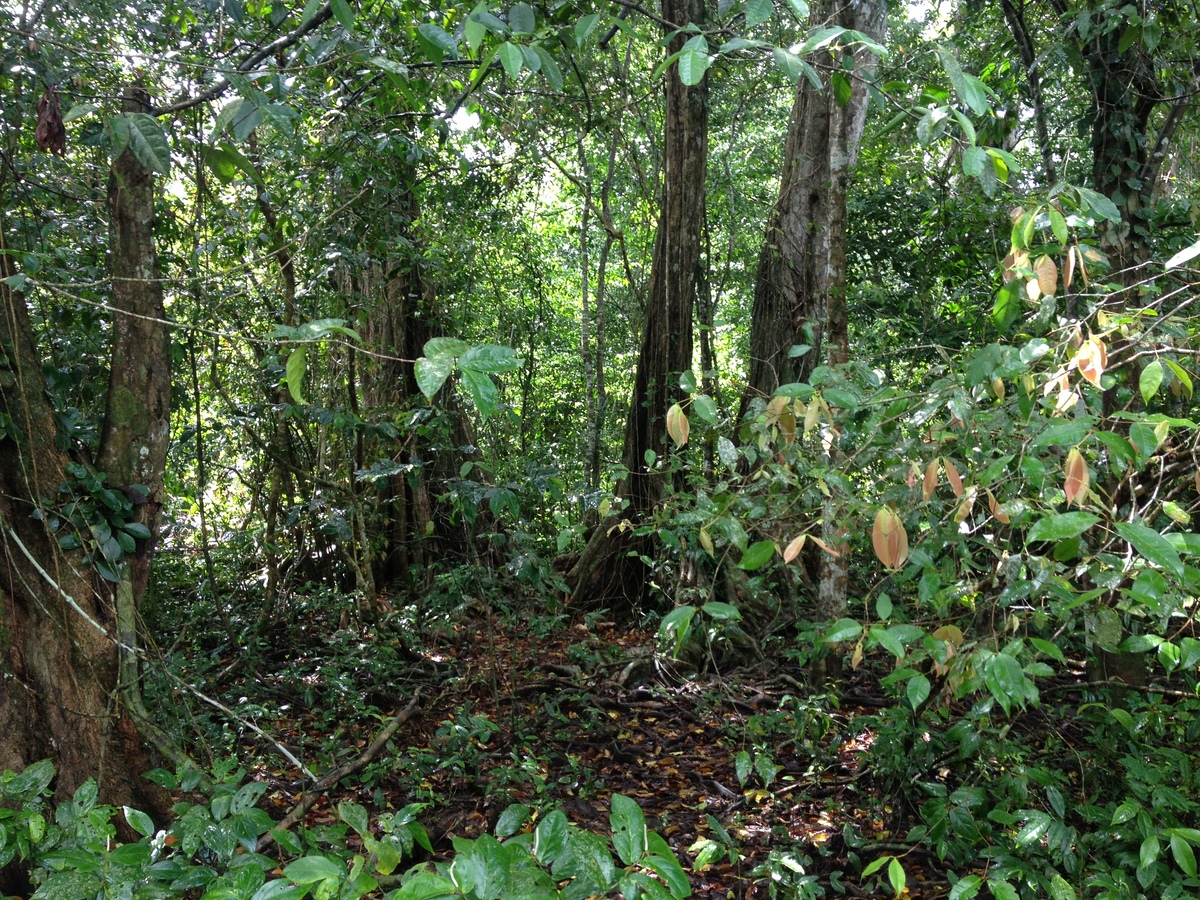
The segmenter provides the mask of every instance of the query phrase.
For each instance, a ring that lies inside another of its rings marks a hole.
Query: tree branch
[[[238,75],[250,72],[264,60],[280,51],[292,46],[332,17],[332,6],[328,2],[308,20],[289,33],[249,54],[234,70]],[[227,77],[220,80],[195,97],[171,105],[152,108],[151,113],[157,116],[170,115],[216,99],[230,87],[231,83]]]
[[[352,761],[327,774],[313,783],[291,810],[277,825],[276,829],[287,830],[296,825],[321,797],[323,793],[344,778],[358,773],[377,757],[401,726],[416,712],[420,699],[419,687],[408,706],[396,714],[392,720],[376,737],[365,751]],[[260,853],[275,842],[273,834],[269,832],[259,838],[257,849]]]

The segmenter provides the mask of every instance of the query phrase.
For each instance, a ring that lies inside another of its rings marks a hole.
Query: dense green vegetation
[[[1187,5],[1010,1],[905,9],[822,2],[444,3],[51,0],[0,5],[0,600],[0,888],[39,897],[525,898],[886,895],[1016,898],[1173,898],[1199,895],[1200,733],[1198,332],[1195,11]]]

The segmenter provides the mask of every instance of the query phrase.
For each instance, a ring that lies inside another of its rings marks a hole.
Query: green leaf
[[[1035,437],[1030,445],[1031,449],[1037,449],[1054,446],[1069,447],[1079,443],[1087,436],[1092,425],[1089,419],[1084,418],[1065,422],[1056,422],[1041,430]]]
[[[904,893],[906,884],[906,876],[902,865],[898,859],[893,857],[888,866],[888,879],[893,889],[895,896],[899,897]]]
[[[851,99],[852,93],[852,85],[849,77],[844,71],[838,70],[832,73],[830,77],[830,84],[832,89],[835,102],[839,107],[845,107]]]
[[[918,673],[909,678],[906,689],[906,695],[911,707],[915,710],[929,697],[931,690],[931,685],[928,678],[924,674]]]
[[[1176,863],[1184,873],[1193,878],[1197,877],[1197,865],[1194,852],[1190,844],[1177,834],[1172,834],[1170,839],[1171,851]]]
[[[560,860],[568,850],[569,840],[568,822],[564,813],[557,809],[547,814],[538,824],[535,830],[534,855],[542,865],[552,866]]]
[[[432,900],[443,897],[458,897],[458,891],[453,881],[443,876],[427,872],[422,872],[411,877],[396,891],[389,895],[391,900]]]
[[[984,681],[989,690],[1007,714],[1013,705],[1023,706],[1026,698],[1026,678],[1018,661],[1006,653],[996,653],[989,657],[984,666]]]
[[[1039,840],[1047,833],[1053,821],[1049,815],[1040,811],[1031,811],[1026,823],[1017,834],[1015,840],[1018,847],[1022,847]]]
[[[1144,557],[1182,579],[1184,572],[1184,565],[1177,551],[1163,535],[1140,522],[1118,523],[1114,526],[1118,533]]]
[[[970,900],[976,896],[982,884],[981,877],[974,875],[968,875],[961,878],[951,889],[949,895],[949,900]]]
[[[731,604],[719,601],[709,601],[702,605],[701,610],[703,613],[714,619],[724,621],[738,621],[743,618],[739,609]]]
[[[1065,218],[1059,210],[1050,206],[1048,213],[1052,232],[1059,243],[1064,246],[1068,243],[1069,236],[1068,228]]]
[[[893,631],[879,626],[871,626],[868,631],[869,636],[877,643],[899,660],[906,656],[904,645]]]
[[[833,624],[823,638],[824,643],[839,643],[859,638],[862,633],[862,626],[859,622],[844,617]]]
[[[702,420],[710,424],[716,422],[718,415],[718,409],[714,400],[709,396],[705,394],[699,394],[693,400],[693,408],[698,417]]]
[[[293,885],[285,879],[276,878],[265,883],[252,895],[251,900],[298,900],[306,895],[310,889],[308,885]]]
[[[417,28],[420,35],[440,50],[455,59],[458,55],[457,44],[453,37],[438,25],[431,23],[423,23]]]
[[[745,6],[746,26],[752,28],[769,20],[773,14],[774,8],[772,0],[746,0]]]
[[[531,35],[536,31],[536,19],[534,10],[528,3],[518,2],[513,5],[509,12],[508,21],[513,33]]]
[[[489,374],[473,369],[459,366],[462,379],[477,409],[485,420],[495,412],[499,402],[499,390]]]
[[[1160,853],[1160,842],[1157,834],[1151,834],[1143,840],[1140,849],[1140,867],[1144,868],[1154,864],[1157,860]]]
[[[683,605],[675,608],[662,619],[658,632],[659,636],[670,643],[673,637],[674,647],[671,655],[677,658],[683,645],[687,638],[696,607],[691,605]]]
[[[622,862],[628,866],[634,865],[645,855],[647,847],[647,829],[644,814],[636,802],[630,798],[620,794],[613,794],[611,800],[610,824],[612,829],[614,846]]]
[[[1112,200],[1096,191],[1081,187],[1075,187],[1085,211],[1105,220],[1119,223],[1121,219],[1120,211]]]
[[[999,332],[1003,335],[1020,316],[1023,310],[1021,298],[1021,280],[1014,278],[998,290],[990,318]]]
[[[775,552],[775,545],[773,541],[766,540],[756,542],[747,548],[739,564],[740,568],[747,571],[755,571],[771,560]]]
[[[765,787],[769,788],[774,781],[780,767],[776,765],[771,755],[766,752],[760,752],[755,756],[754,763],[754,770]]]
[[[99,107],[94,104],[85,104],[73,105],[62,117],[63,124],[67,124],[80,118],[91,115],[99,111]]]
[[[1078,900],[1077,895],[1073,887],[1057,872],[1053,872],[1049,889],[1052,900]]]
[[[699,84],[712,62],[712,57],[705,52],[686,46],[681,52],[678,61],[678,69],[680,80],[684,85],[691,86]]]
[[[459,339],[444,337],[436,337],[427,341],[423,348],[423,352],[426,357],[431,359],[440,358],[448,358],[453,360],[466,354],[471,348],[467,343]]]
[[[564,87],[564,79],[560,68],[555,60],[540,44],[533,48],[541,62],[541,73],[546,79],[552,89],[557,92],[561,92]]]
[[[459,364],[465,368],[470,368],[480,372],[500,373],[518,370],[524,362],[511,347],[496,345],[482,345],[470,348],[459,355]]]
[[[166,134],[160,121],[155,117],[145,113],[129,113],[114,119],[111,125],[121,151],[127,149],[143,167],[163,175],[169,174],[171,158]],[[114,155],[119,155],[119,151],[114,148]]]
[[[649,867],[666,882],[669,891],[676,900],[683,900],[691,895],[691,887],[687,876],[664,839],[654,832],[650,832],[647,837],[648,850],[652,854],[643,861]]]
[[[441,357],[432,359],[423,357],[416,360],[414,366],[414,374],[419,388],[427,399],[432,400],[454,369],[454,359]]]
[[[877,858],[865,867],[862,872],[862,878],[866,878],[874,874],[881,869],[895,857],[889,855],[885,855]]]
[[[148,837],[153,835],[155,831],[153,822],[150,816],[139,810],[126,806],[122,808],[127,822],[138,834]]]
[[[783,48],[777,47],[773,49],[773,57],[777,65],[793,84],[798,84],[802,76],[806,77],[816,90],[822,90],[823,86],[819,76],[814,68],[797,55]]]
[[[1015,888],[1005,881],[997,879],[989,879],[988,883],[988,887],[992,894],[994,900],[1021,900]]]
[[[962,166],[964,174],[970,177],[979,177],[983,170],[986,158],[986,154],[982,148],[973,145],[966,148],[962,154]]]
[[[291,881],[300,884],[309,884],[330,879],[342,879],[346,874],[346,870],[343,864],[321,855],[313,854],[301,858],[287,865],[283,870],[284,876]]]
[[[1141,370],[1139,378],[1139,389],[1147,405],[1157,392],[1163,381],[1164,375],[1164,367],[1161,361],[1155,360]]]
[[[1178,380],[1189,399],[1193,396],[1194,391],[1191,376],[1180,366],[1176,363],[1170,360],[1165,360],[1166,364]]]
[[[524,63],[523,55],[517,46],[509,42],[503,42],[498,49],[498,54],[505,71],[512,79],[517,79],[521,73]]]
[[[343,28],[348,32],[353,31],[356,18],[356,13],[346,0],[330,0],[330,6],[334,17]]]
[[[465,21],[463,27],[463,36],[472,54],[476,53],[488,31],[486,26],[479,19],[477,15],[481,10],[487,12],[487,0],[483,0]]]
[[[338,804],[338,813],[340,818],[362,837],[370,837],[369,819],[366,809],[358,803],[343,801]]]
[[[582,47],[587,39],[595,29],[601,17],[599,13],[594,13],[582,17],[575,23],[574,30],[575,41],[577,46]]]
[[[1077,511],[1047,516],[1037,521],[1030,530],[1027,537],[1028,542],[1066,540],[1079,535],[1100,521],[1099,517],[1090,513]]]
[[[809,7],[805,0],[785,0],[798,18],[802,21],[806,20],[809,15]]]
[[[753,761],[751,755],[748,751],[743,750],[737,753],[734,760],[735,776],[740,786],[745,786],[752,768]]]
[[[290,394],[295,402],[302,405],[306,403],[302,393],[303,387],[303,381],[306,369],[306,348],[302,346],[297,346],[290,352],[285,365],[285,379]]]
[[[529,807],[523,804],[512,804],[506,808],[497,822],[495,829],[496,836],[502,838],[508,837],[516,833],[529,819],[531,811]]]

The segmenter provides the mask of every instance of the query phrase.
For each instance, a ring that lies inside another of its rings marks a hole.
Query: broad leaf
[[[613,832],[613,843],[618,855],[624,864],[628,866],[636,863],[645,855],[647,847],[647,827],[643,812],[635,801],[621,794],[613,794],[611,800],[610,824]]]
[[[1046,516],[1036,522],[1029,531],[1027,538],[1029,542],[1066,540],[1078,536],[1100,520],[1098,516],[1084,512],[1070,512]]]
[[[285,369],[285,378],[289,392],[295,402],[302,405],[306,403],[302,393],[304,376],[306,369],[306,350],[304,346],[298,346],[291,351],[287,359]]]
[[[750,545],[742,556],[740,567],[747,571],[755,571],[771,560],[775,552],[775,545],[773,541],[763,540]]]
[[[1116,531],[1137,550],[1142,556],[1178,577],[1183,577],[1184,565],[1174,546],[1160,533],[1140,522],[1131,522],[1115,524]]]
[[[1158,360],[1154,360],[1141,371],[1139,378],[1139,389],[1146,404],[1148,404],[1158,391],[1163,381],[1164,375],[1164,368],[1162,362]]]
[[[163,175],[169,174],[171,158],[166,134],[159,119],[146,113],[130,113],[112,119],[112,129],[114,137],[114,156],[127,149],[143,167]]]
[[[436,356],[434,357],[423,357],[416,360],[414,366],[414,374],[418,387],[426,398],[432,400],[454,369],[454,358],[447,356]]]

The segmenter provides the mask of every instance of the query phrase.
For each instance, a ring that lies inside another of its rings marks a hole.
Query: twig
[[[305,791],[292,809],[278,824],[274,830],[288,830],[297,824],[317,802],[325,791],[346,777],[360,772],[377,757],[397,731],[416,711],[420,698],[420,689],[418,688],[407,707],[398,713],[393,719],[376,737],[363,753],[350,762],[327,774],[316,781]],[[276,841],[273,834],[269,832],[258,838],[257,851],[261,853]]]

